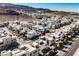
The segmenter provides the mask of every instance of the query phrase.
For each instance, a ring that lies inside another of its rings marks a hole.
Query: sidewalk
[[[79,56],[79,46],[78,48],[74,54],[72,55],[75,56]]]

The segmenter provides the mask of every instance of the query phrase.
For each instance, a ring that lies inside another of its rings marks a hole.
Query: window
[[[6,39],[6,43],[9,43],[8,39],[7,41]]]
[[[40,42],[40,45],[44,44],[44,42]]]
[[[32,56],[32,53],[29,55]]]
[[[4,47],[5,46],[1,46],[2,50]]]
[[[32,52],[35,54],[37,51]]]
[[[0,45],[4,43],[2,42],[0,42]]]
[[[26,54],[21,55],[24,56],[26,56]]]

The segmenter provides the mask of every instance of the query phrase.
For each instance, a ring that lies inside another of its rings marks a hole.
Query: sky
[[[70,12],[68,11],[75,12],[79,12],[79,3],[20,3],[17,5],[22,5],[29,6],[37,8],[45,8],[53,10],[64,11]]]

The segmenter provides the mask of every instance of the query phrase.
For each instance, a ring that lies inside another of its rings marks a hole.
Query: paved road
[[[70,50],[69,48],[69,52],[68,50],[63,56],[73,56],[73,55],[77,49],[79,45],[79,38],[76,39],[78,40],[75,40],[73,44],[72,43]]]

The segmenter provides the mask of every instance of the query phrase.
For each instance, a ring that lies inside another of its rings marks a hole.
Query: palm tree
[[[76,35],[74,31],[71,35],[71,37],[76,37],[74,36]]]
[[[64,39],[63,42],[63,44],[66,44],[68,40],[66,39]]]
[[[55,47],[56,49],[61,48],[62,44],[63,46],[63,41],[59,39],[60,40],[56,43]]]
[[[71,40],[72,36],[70,35],[68,35],[67,38],[67,40]]]

